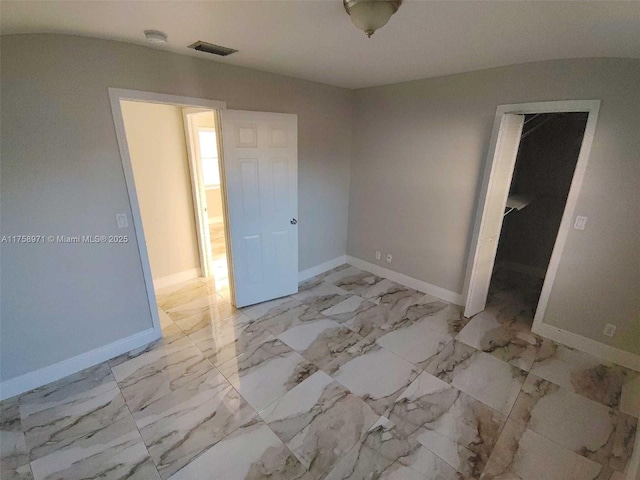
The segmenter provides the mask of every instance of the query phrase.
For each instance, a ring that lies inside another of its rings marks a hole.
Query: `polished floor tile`
[[[376,343],[404,358],[410,362],[423,368],[454,338],[455,333],[452,329],[450,324],[459,314],[455,308],[451,308],[441,302],[436,303],[413,305],[403,315],[396,320],[383,325],[378,330]]]
[[[213,446],[255,415],[255,412],[223,376],[215,370],[211,370],[208,374],[158,399],[133,415],[139,430],[161,476],[165,479],[179,470],[200,454]]]
[[[462,317],[462,308],[345,264],[302,283],[297,294],[237,310],[230,303],[227,283],[200,278],[157,291],[162,338],[77,374],[0,403],[0,476],[4,479],[82,479],[231,480],[235,479],[368,480],[625,480],[637,431],[640,402],[640,374],[538,337],[530,332],[540,280],[496,270],[485,311],[471,319]]]
[[[232,359],[220,365],[218,369],[240,393],[255,410],[261,410],[279,398],[314,373],[318,369],[299,354],[276,338],[272,338],[257,346],[250,354]]]
[[[29,451],[27,448],[20,415],[18,398],[14,397],[0,403],[0,478],[8,480],[33,479],[29,459]]]
[[[510,416],[511,419],[524,425],[529,429],[574,452],[617,471],[624,471],[631,456],[638,420],[621,412],[581,396],[541,378],[531,374],[526,381]]]
[[[240,314],[240,311],[235,308],[229,301],[216,294],[211,294],[165,310],[169,317],[188,335],[197,331],[213,322],[224,320]]]
[[[237,429],[213,447],[198,457],[188,465],[169,478],[173,480],[260,480],[264,479],[285,480],[303,479],[307,473],[304,467],[274,433],[271,429],[262,422],[252,420]]]
[[[297,294],[292,295],[293,298],[310,307],[314,310],[320,312],[336,305],[353,294],[336,286],[319,280],[312,280],[312,283],[303,284]]]
[[[325,316],[328,317],[340,323],[349,321],[359,314],[372,308],[376,307],[376,304],[368,301],[363,298],[356,295],[353,295],[330,307],[320,312]]]
[[[92,434],[84,436],[69,444],[31,462],[33,472],[35,480],[80,480],[88,478],[129,479],[143,480],[160,478],[131,416],[107,425]]]
[[[346,455],[326,477],[327,480],[368,480],[373,478],[377,479],[398,480],[410,479],[431,480],[462,480],[463,476],[440,458],[423,446],[413,438],[404,436],[398,433],[395,428],[395,424],[382,415],[368,431],[360,442]]]
[[[515,402],[526,377],[527,373],[486,353],[454,340],[445,347],[431,362],[426,368],[425,371],[443,380],[504,415],[508,415]]]
[[[379,417],[364,401],[351,393],[325,373],[320,371],[315,373],[260,413],[261,417],[313,475],[325,474],[332,470],[338,460],[350,451]]]
[[[159,308],[165,311],[191,302],[199,298],[207,297],[216,293],[214,282],[200,278],[187,281],[176,286],[165,287],[156,291],[156,298]]]
[[[250,323],[230,321],[226,321],[213,324],[189,335],[190,339],[215,367],[233,359],[247,356],[251,356],[253,352],[266,342],[276,338],[258,323]]]
[[[124,399],[108,365],[103,363],[35,390],[22,396],[20,400],[20,409],[26,444],[32,461],[73,445],[81,438],[94,436],[111,425],[120,421],[130,419],[130,414]]]
[[[532,333],[529,327],[515,322],[499,322],[492,314],[484,312],[475,316],[456,337],[457,340],[492,355],[521,369],[527,371],[531,369],[542,343],[542,338]]]
[[[298,352],[307,360],[318,367],[332,373],[354,356],[359,352],[358,346],[362,339],[359,335],[329,319],[323,318],[290,329],[278,336],[279,339]]]
[[[398,356],[379,346],[374,347],[343,364],[332,376],[337,381],[368,403],[375,412],[382,416],[396,399],[420,373],[415,366]]]
[[[182,330],[172,321],[169,323],[165,323],[165,325],[161,327],[162,331],[162,337],[156,341],[152,342],[147,345],[130,351],[114,358],[108,361],[109,366],[114,367],[149,352],[171,346],[175,342],[179,342],[175,345],[184,345],[189,343],[186,340],[186,336]]]
[[[313,309],[310,305],[302,303],[292,298],[287,301],[272,308],[255,320],[260,326],[275,335],[278,335],[294,327],[324,318],[319,312]]]
[[[561,447],[542,436],[509,419],[482,475],[480,480],[500,480],[504,479],[533,480],[598,480],[603,469],[600,464]]]
[[[498,438],[500,432],[506,420],[506,416],[501,414],[430,374],[423,372],[394,403],[387,416],[396,426],[396,430],[407,436],[412,435],[423,445],[458,471],[467,476],[477,476],[481,473]]]
[[[193,344],[189,338],[185,337],[172,343],[150,351],[112,367],[113,374],[118,383],[129,408],[133,412],[143,409],[157,399],[208,373],[212,366],[202,352]]]
[[[625,413],[637,417],[640,412],[640,373],[609,363],[580,351],[556,344],[551,341],[545,340],[531,369],[534,374],[569,389],[578,394],[608,406],[622,409]]]
[[[355,295],[359,295],[367,291],[372,287],[383,279],[375,275],[368,272],[365,272],[355,267],[349,266],[349,267],[332,272],[323,278],[323,281],[334,285]]]

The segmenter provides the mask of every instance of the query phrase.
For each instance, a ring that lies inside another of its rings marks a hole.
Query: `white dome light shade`
[[[145,30],[144,32],[146,40],[152,44],[158,45],[162,45],[167,44],[167,40],[168,38],[167,34],[161,31],[155,30]]]
[[[403,0],[343,0],[344,6],[351,19],[352,23],[357,27],[362,30],[370,37],[375,31],[384,26],[398,9]]]

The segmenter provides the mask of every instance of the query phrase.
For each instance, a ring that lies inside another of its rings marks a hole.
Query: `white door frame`
[[[497,107],[478,203],[469,253],[464,287],[465,307],[470,299],[469,292],[470,286],[475,279],[475,261],[478,249],[480,234],[487,214],[485,210],[489,191],[492,185],[510,185],[513,174],[497,176],[494,167],[494,162],[496,154],[498,131],[504,114],[523,114],[577,112],[587,112],[588,116],[581,147],[561,222],[543,285],[533,324],[532,331],[539,331],[542,324],[547,305],[567,237],[570,231],[579,194],[583,181],[594,136],[600,104],[600,100],[572,100],[501,105]],[[496,205],[503,211],[505,206]]]
[[[203,277],[210,277],[212,273],[211,270],[211,245],[209,229],[207,209],[206,191],[204,183],[199,145],[197,138],[197,127],[193,124],[194,116],[202,113],[211,112],[214,116],[215,123],[215,112],[208,109],[193,108],[189,107],[182,110],[190,171],[191,185],[199,247],[201,275]]]
[[[182,107],[197,107],[213,110],[217,119],[219,110],[226,109],[226,102],[199,98],[125,89],[113,88],[109,87],[108,91],[124,175],[131,209],[132,223],[134,229],[140,257],[144,281],[154,330],[160,334],[161,330],[159,316],[149,258],[144,234],[141,214],[135,184],[134,177],[120,101],[135,101],[148,103],[167,104]],[[225,230],[227,220],[225,214]],[[221,164],[223,159],[219,157]]]

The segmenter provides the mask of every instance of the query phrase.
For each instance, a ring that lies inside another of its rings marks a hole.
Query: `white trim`
[[[640,356],[588,338],[569,331],[564,330],[548,324],[540,323],[533,325],[532,332],[539,335],[572,348],[574,348],[602,359],[636,371],[640,372]]]
[[[165,94],[115,88],[109,87],[108,92],[116,134],[131,211],[132,223],[135,234],[147,296],[153,328],[160,332],[160,322],[155,294],[152,274],[143,229],[141,214],[137,196],[131,160],[129,152],[121,106],[121,101],[125,100],[178,105],[187,107],[192,106],[213,109],[215,113],[220,109],[226,109],[226,102]]]
[[[479,197],[470,247],[464,286],[464,292],[465,305],[469,300],[469,292],[475,270],[475,255],[478,245],[488,191],[492,179],[493,163],[495,158],[499,128],[503,115],[508,114],[554,113],[561,112],[588,112],[588,117],[580,151],[576,165],[572,182],[551,258],[547,271],[540,298],[536,311],[533,326],[539,329],[542,323],[565,243],[570,231],[580,190],[582,185],[594,136],[600,105],[600,100],[571,100],[567,101],[541,102],[520,104],[498,105],[495,115],[492,136],[486,162],[482,185]]]
[[[299,271],[298,277],[298,281],[301,282],[305,281],[320,274],[324,273],[332,269],[347,263],[347,255],[343,255],[333,259],[300,272]]]
[[[220,216],[212,217],[208,217],[208,224],[210,225],[216,223],[222,223],[224,222],[224,218],[221,214]]]
[[[463,305],[463,298],[462,294],[451,291],[408,276],[365,261],[355,257],[347,255],[347,263],[356,267],[374,274],[388,279],[403,285],[431,295],[456,305]]]
[[[525,119],[525,115],[503,114],[494,127],[498,129],[492,133],[491,147],[489,151],[494,153],[487,162],[487,170],[490,165],[490,171],[486,171],[482,191],[478,204],[482,204],[482,210],[478,211],[476,223],[479,227],[477,233],[477,241],[474,249],[470,252],[468,257],[471,262],[467,267],[472,273],[466,286],[464,317],[470,317],[482,311],[485,307],[504,218],[504,209],[507,203],[511,180],[514,172]]]
[[[199,140],[196,134],[197,127],[195,123],[195,118],[199,115],[206,113],[214,114],[212,110],[205,110],[198,108],[183,108],[182,112],[185,137],[191,183],[190,183],[195,217],[196,221],[196,231],[198,243],[200,263],[200,270],[203,277],[210,277],[212,273],[211,265],[213,261],[212,254],[212,248],[210,239],[206,193],[204,184]]]
[[[148,344],[161,337],[161,330],[154,327],[92,350],[54,364],[5,381],[0,384],[0,400],[12,397],[55,381],[108,360],[117,356]]]
[[[153,280],[154,289],[156,290],[197,278],[201,276],[201,268],[194,268],[189,270],[158,278]]]
[[[184,107],[197,107],[215,110],[216,109],[226,109],[226,102],[193,97],[182,96],[135,90],[123,89],[110,87],[108,89],[110,98],[116,97],[120,100],[128,100],[148,103],[169,104]]]

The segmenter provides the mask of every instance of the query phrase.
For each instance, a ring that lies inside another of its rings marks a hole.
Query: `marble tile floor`
[[[227,259],[226,239],[225,235],[224,222],[215,222],[209,224],[209,228],[211,249],[211,270],[214,278],[217,291],[229,298],[229,285]]]
[[[640,374],[532,335],[532,296],[503,280],[492,283],[487,310],[469,320],[461,316],[461,308],[350,266],[342,266],[301,284],[297,294],[237,311],[211,281],[199,279],[156,292],[164,337],[151,344],[0,404],[0,479],[109,479],[232,480],[237,479],[464,480],[623,480],[633,448],[640,407]]]

